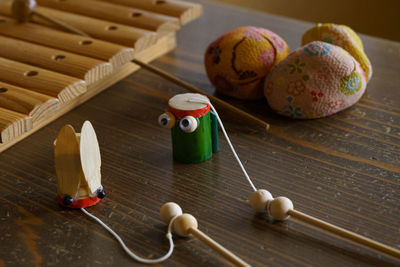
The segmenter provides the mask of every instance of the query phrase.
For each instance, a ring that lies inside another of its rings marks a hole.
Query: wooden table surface
[[[159,208],[164,202],[173,201],[179,203],[185,211],[194,215],[199,220],[199,228],[253,266],[310,265],[326,266],[357,265],[392,265],[400,262],[376,252],[319,231],[295,220],[279,223],[269,222],[264,215],[256,215],[247,203],[251,191],[220,132],[220,152],[202,164],[180,164],[172,160],[170,132],[157,126],[157,118],[167,107],[167,99],[184,90],[144,70],[140,70],[0,155],[0,266],[30,266],[35,265],[54,266],[124,266],[137,263],[128,258],[114,239],[99,225],[80,211],[61,208],[56,201],[56,183],[53,154],[53,142],[60,128],[69,123],[79,130],[84,120],[90,120],[95,127],[101,148],[103,185],[108,195],[99,205],[88,209],[118,232],[132,250],[143,256],[154,257],[164,254],[169,247],[165,236],[166,228],[159,218]],[[374,68],[374,74],[365,94],[354,107],[327,118],[315,120],[290,120],[274,114],[267,106],[265,100],[252,102],[228,101],[271,123],[270,132],[266,133],[244,122],[238,121],[232,113],[219,110],[232,141],[256,186],[270,190],[274,196],[284,195],[293,200],[295,208],[299,210],[396,248],[400,248],[400,187],[400,43],[362,36],[366,49]],[[300,45],[301,34],[312,25],[301,22],[216,4],[204,3],[204,16],[184,27],[178,34],[178,49],[153,63],[209,92],[214,92],[205,74],[202,57],[208,44],[222,34],[239,26],[250,25],[265,27],[281,35],[293,49]],[[227,261],[196,239],[175,237],[176,249],[172,257],[163,264],[167,266],[217,266],[230,265]]]

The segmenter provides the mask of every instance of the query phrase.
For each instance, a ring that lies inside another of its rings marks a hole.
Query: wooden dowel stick
[[[246,112],[245,112],[222,100],[197,88],[194,86],[181,80],[174,76],[160,69],[146,63],[140,61],[136,59],[133,59],[132,62],[146,69],[159,75],[168,80],[192,92],[204,95],[208,97],[212,102],[237,114],[248,120],[255,122],[259,126],[267,131],[270,127],[269,124],[258,118]]]
[[[188,231],[193,235],[204,243],[206,244],[219,253],[224,257],[233,263],[238,266],[242,266],[246,267],[251,266],[245,262],[241,259],[225,248],[209,237],[201,231],[196,228],[189,228]]]
[[[288,210],[288,214],[293,217],[311,224],[315,226],[330,232],[359,243],[390,255],[400,259],[400,251],[396,249],[373,240],[342,228],[331,224],[296,210]]]
[[[54,18],[52,18],[41,13],[33,9],[32,14],[35,15],[40,18],[56,25],[57,25],[70,32],[75,33],[82,36],[89,37],[90,37],[89,35],[83,32],[78,29],[63,22]]]
[[[148,70],[153,72],[170,81],[178,85],[183,87],[192,92],[205,95],[213,102],[219,106],[227,109],[249,120],[254,122],[265,130],[267,131],[269,128],[269,124],[246,112],[245,112],[214,96],[204,92],[192,85],[183,81],[172,75],[160,69],[155,67],[136,59],[133,59],[132,62]],[[47,16],[33,9],[30,11],[35,15],[49,22],[60,26],[69,31],[86,37],[90,37],[89,35],[82,31],[61,21]],[[29,8],[28,5],[24,7]]]

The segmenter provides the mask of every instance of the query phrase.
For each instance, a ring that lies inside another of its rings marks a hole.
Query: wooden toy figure
[[[60,131],[55,142],[54,155],[55,153],[55,165],[58,184],[57,190],[59,203],[63,206],[71,208],[83,208],[94,205],[106,196],[101,184],[101,177],[100,168],[101,164],[100,151],[95,131],[89,121],[85,121],[82,127],[80,134],[75,133],[74,128],[70,125],[65,125]]]
[[[159,116],[158,121],[161,126],[171,129],[172,142],[173,148],[173,156],[175,160],[185,163],[199,163],[207,160],[211,157],[213,153],[218,152],[219,148],[218,141],[218,122],[214,112],[210,109],[209,100],[206,96],[199,94],[188,93],[176,95],[169,100],[169,111]],[[204,103],[198,101],[200,98]]]

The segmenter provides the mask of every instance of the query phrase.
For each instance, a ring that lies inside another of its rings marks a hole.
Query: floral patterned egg
[[[333,44],[341,47],[351,54],[360,64],[365,73],[369,81],[372,75],[372,67],[370,62],[366,54],[365,54],[362,42],[358,35],[349,27],[344,25],[340,25],[328,23],[324,24],[319,23],[314,27],[310,29],[303,34],[302,40],[302,44],[304,45],[313,41],[321,41]]]
[[[205,55],[205,65],[207,74],[211,82],[220,93],[241,99],[256,99],[263,97],[263,83],[266,76],[275,65],[289,54],[289,49],[285,41],[276,34],[268,30],[261,28],[248,26],[238,28],[222,36],[208,46]]]
[[[265,81],[264,93],[271,108],[279,114],[293,118],[310,119],[324,117],[335,113],[351,106],[357,102],[363,94],[365,90],[367,82],[366,76],[359,63],[346,51],[340,47],[323,42],[312,42],[294,51],[276,66],[268,76]]]

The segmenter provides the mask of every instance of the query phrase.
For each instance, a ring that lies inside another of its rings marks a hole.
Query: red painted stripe
[[[173,108],[170,105],[169,108],[170,112],[177,118],[180,119],[186,116],[192,116],[196,118],[202,117],[203,116],[207,114],[210,110],[210,106],[208,104],[203,108],[195,110],[181,110]]]
[[[71,208],[76,208],[74,209],[80,208],[84,208],[92,206],[98,203],[101,199],[96,196],[95,197],[91,197],[75,200],[71,205],[67,206],[63,204],[62,199],[58,194],[57,198],[60,205],[64,207]]]

